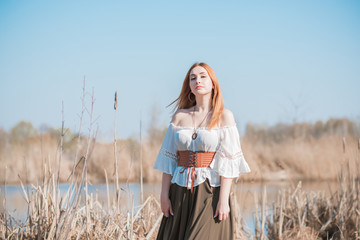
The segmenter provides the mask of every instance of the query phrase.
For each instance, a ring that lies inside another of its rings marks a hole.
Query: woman
[[[233,234],[231,212],[229,205],[229,198],[232,179],[237,177],[242,173],[250,172],[250,169],[244,158],[240,144],[239,136],[232,112],[224,108],[222,96],[217,77],[211,67],[204,63],[194,63],[186,74],[180,95],[174,102],[177,109],[168,128],[155,163],[154,168],[162,172],[161,209],[164,215],[159,230],[157,239],[223,239],[233,239]]]

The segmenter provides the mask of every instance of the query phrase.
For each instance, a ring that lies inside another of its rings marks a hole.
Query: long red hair
[[[212,109],[213,113],[208,127],[210,129],[215,126],[219,123],[224,108],[223,99],[218,80],[214,71],[210,66],[205,63],[201,62],[200,63],[196,63],[192,65],[188,71],[184,80],[182,88],[180,94],[178,98],[168,105],[169,106],[175,103],[175,111],[179,109],[186,109],[192,107],[196,105],[196,99],[194,95],[191,91],[189,84],[190,78],[190,74],[193,68],[200,66],[204,68],[207,72],[213,84],[212,97]]]

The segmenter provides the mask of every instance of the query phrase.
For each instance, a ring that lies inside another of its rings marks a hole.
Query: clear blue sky
[[[204,61],[214,69],[219,79],[226,107],[233,111],[242,135],[247,122],[270,125],[279,122],[291,122],[294,117],[301,121],[325,120],[331,117],[346,117],[356,120],[360,119],[360,1],[354,1],[185,1],[5,1],[0,2],[0,127],[8,130],[20,120],[30,121],[37,127],[44,123],[56,127],[61,125],[61,101],[65,106],[65,125],[75,130],[78,126],[81,103],[80,99],[84,74],[89,93],[94,88],[96,100],[94,116],[98,116],[99,139],[111,139],[113,130],[113,92],[118,91],[117,133],[119,137],[128,137],[138,132],[140,112],[146,129],[152,110],[155,105],[159,110],[159,126],[167,126],[170,119],[170,108],[164,107],[178,96],[187,69],[196,61]],[[299,107],[295,114],[293,103]]]

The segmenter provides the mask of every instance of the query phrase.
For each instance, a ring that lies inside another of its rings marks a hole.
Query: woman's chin
[[[204,89],[200,89],[196,90],[193,92],[195,96],[201,96],[209,94],[211,94],[211,91],[208,91]]]

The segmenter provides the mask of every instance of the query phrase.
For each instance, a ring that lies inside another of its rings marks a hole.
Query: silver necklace
[[[197,138],[197,134],[196,130],[197,130],[194,117],[195,117],[195,105],[194,108],[193,114],[192,118],[193,116],[194,130],[192,135],[192,139],[195,140]],[[208,116],[211,110],[212,109],[210,109],[203,120],[202,121],[199,125],[199,127],[201,126],[205,119],[207,119]]]

